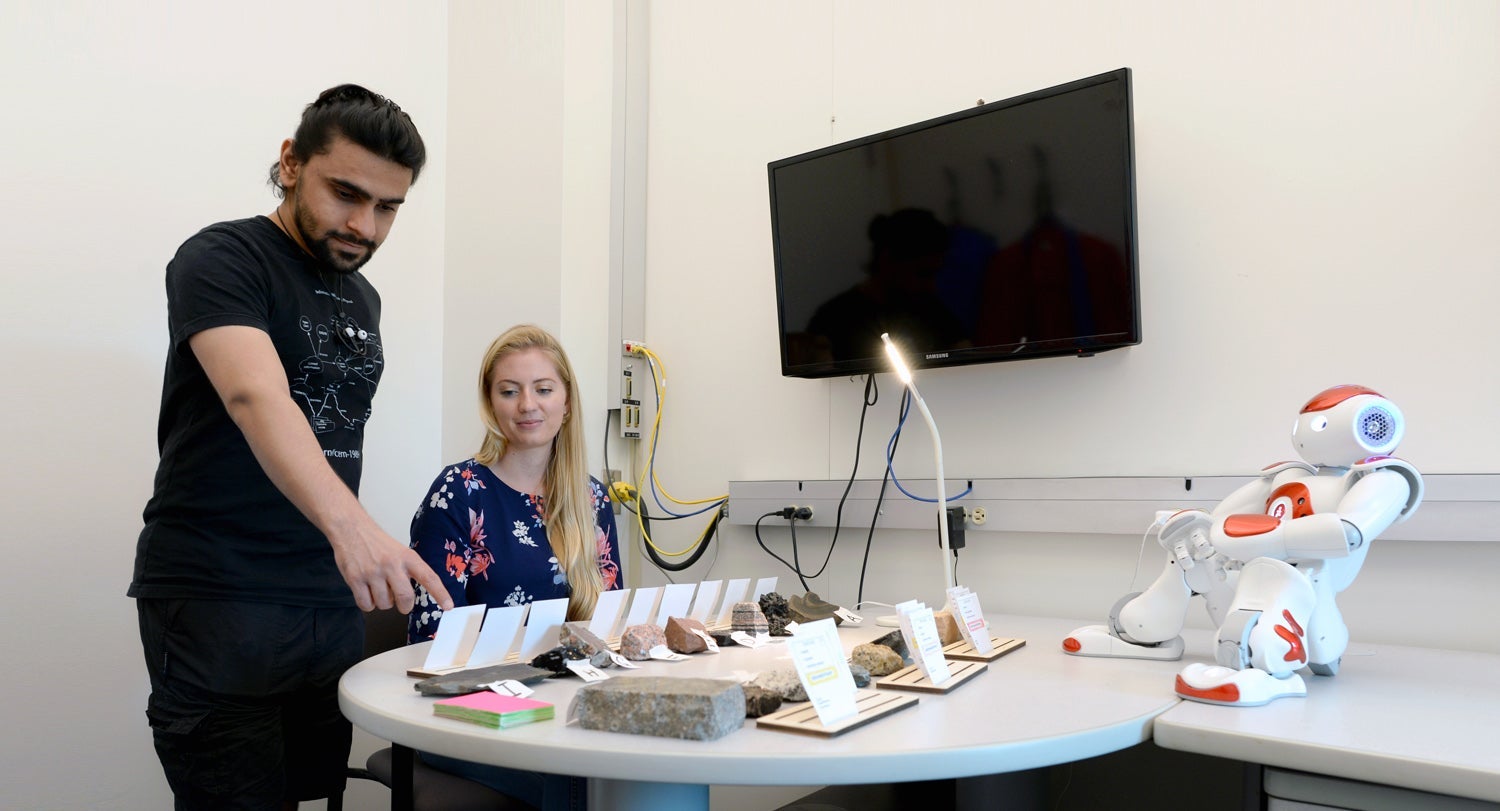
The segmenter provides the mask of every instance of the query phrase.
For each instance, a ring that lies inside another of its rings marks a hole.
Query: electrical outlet
[[[987,515],[986,510],[982,507],[975,507],[967,509],[967,516],[970,522],[975,526],[980,526],[984,525],[987,519]]]

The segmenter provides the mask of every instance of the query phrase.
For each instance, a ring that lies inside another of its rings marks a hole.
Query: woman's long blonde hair
[[[494,415],[489,394],[495,367],[501,358],[522,350],[537,349],[547,355],[556,368],[567,393],[568,406],[558,435],[554,438],[551,454],[543,479],[545,525],[549,543],[566,576],[571,589],[567,615],[570,620],[589,620],[604,584],[599,570],[594,507],[591,498],[584,433],[581,423],[582,404],[577,379],[567,355],[556,338],[538,326],[526,324],[512,327],[492,342],[484,356],[479,377],[480,414],[487,431],[475,460],[488,466],[497,462],[506,453],[506,442]]]

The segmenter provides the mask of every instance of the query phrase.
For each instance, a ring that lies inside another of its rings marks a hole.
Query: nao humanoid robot
[[[1162,573],[1144,592],[1124,596],[1111,610],[1109,624],[1077,628],[1063,642],[1064,651],[1075,655],[1178,660],[1182,655],[1181,632],[1191,597],[1202,594],[1217,631],[1214,665],[1193,663],[1177,675],[1176,691],[1183,699],[1254,707],[1285,696],[1306,696],[1306,685],[1297,671],[1305,666],[1317,675],[1335,675],[1349,634],[1334,598],[1354,581],[1376,536],[1414,513],[1424,494],[1421,475],[1411,464],[1390,456],[1404,435],[1404,418],[1396,405],[1369,388],[1344,384],[1322,391],[1302,406],[1291,437],[1301,460],[1269,465],[1256,480],[1235,491],[1211,512],[1196,509],[1157,513],[1158,539],[1170,556]]]

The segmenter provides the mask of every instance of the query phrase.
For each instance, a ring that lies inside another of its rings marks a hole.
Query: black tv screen
[[[1062,355],[1083,356],[1140,343],[1130,70],[1121,69],[776,161],[768,164],[782,369],[786,376],[822,377],[890,371],[879,335],[888,331],[914,367],[947,366]]]

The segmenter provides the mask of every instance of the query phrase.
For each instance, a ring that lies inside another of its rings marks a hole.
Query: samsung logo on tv
[[[948,354],[950,353],[945,352],[941,353],[931,353],[924,356],[925,359],[930,360],[946,358],[950,355]]]

